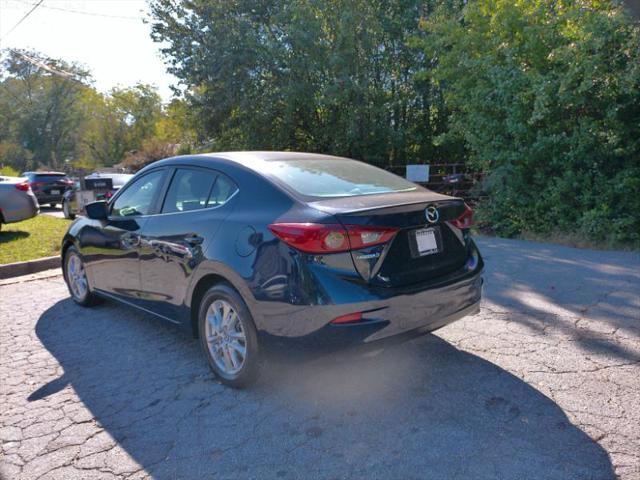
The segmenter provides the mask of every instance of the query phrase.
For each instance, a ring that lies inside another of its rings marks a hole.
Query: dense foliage
[[[433,161],[460,157],[461,148],[448,151],[434,144],[433,138],[443,132],[445,117],[439,91],[433,89],[428,78],[418,78],[415,73],[427,67],[430,61],[421,49],[409,46],[411,38],[423,36],[419,19],[429,16],[438,2],[419,0],[224,0],[154,0],[152,6],[154,39],[161,41],[172,71],[187,87],[187,97],[196,115],[201,139],[210,141],[211,149],[289,149],[330,152],[363,159],[378,164]]]
[[[586,238],[640,243],[640,39],[638,25],[634,25],[621,7],[606,1],[537,0],[533,1],[477,0],[469,3],[461,18],[443,8],[424,22],[429,35],[422,45],[437,62],[437,67],[425,73],[438,82],[450,112],[449,129],[440,141],[462,142],[469,151],[469,160],[488,174],[486,187],[490,195],[481,212],[487,222],[499,233],[513,235],[523,232],[577,231]]]

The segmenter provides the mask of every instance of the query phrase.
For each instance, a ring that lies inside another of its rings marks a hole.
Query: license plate
[[[51,195],[58,195],[60,194],[60,190],[56,189],[51,189],[50,192]]]
[[[433,228],[429,228],[425,229],[422,229],[415,232],[416,241],[418,249],[419,255],[426,255],[433,254],[438,252],[438,244],[435,231]]]

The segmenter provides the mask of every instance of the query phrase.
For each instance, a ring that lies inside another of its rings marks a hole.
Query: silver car
[[[39,204],[26,178],[0,176],[0,229],[2,224],[17,222],[31,218],[35,216],[39,213]]]

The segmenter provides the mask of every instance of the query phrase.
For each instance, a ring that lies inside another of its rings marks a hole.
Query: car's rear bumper
[[[334,351],[350,347],[377,344],[384,341],[402,341],[440,328],[461,318],[478,312],[482,290],[482,263],[475,269],[457,279],[436,287],[406,289],[400,292],[374,293],[379,298],[372,298],[364,302],[291,307],[277,316],[262,318],[259,327],[261,338],[269,347],[288,350],[295,349],[321,351]],[[364,312],[362,321],[346,324],[331,324],[332,319],[353,312]]]
[[[356,349],[364,351],[377,349],[387,346],[411,340],[434,331],[465,317],[477,314],[480,310],[480,299],[478,301],[458,311],[442,317],[438,317],[434,322],[427,322],[423,325],[407,331],[392,333],[382,333],[385,327],[392,323],[383,321],[340,326],[336,325],[328,325],[313,333],[302,337],[286,338],[264,334],[261,339],[269,352],[289,356],[293,354],[324,354],[349,349]]]

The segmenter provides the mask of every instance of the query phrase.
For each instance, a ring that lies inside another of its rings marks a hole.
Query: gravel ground
[[[237,392],[219,385],[208,372],[195,341],[152,318],[109,302],[88,310],[73,305],[60,276],[48,273],[0,285],[0,474],[7,479],[91,479],[95,478],[222,479],[248,478],[265,479],[449,479],[640,479],[640,257],[637,253],[588,251],[535,243],[484,238],[478,240],[487,262],[485,299],[481,313],[448,326],[434,334],[388,350],[374,357],[340,356],[300,364],[272,363],[256,387]]]

